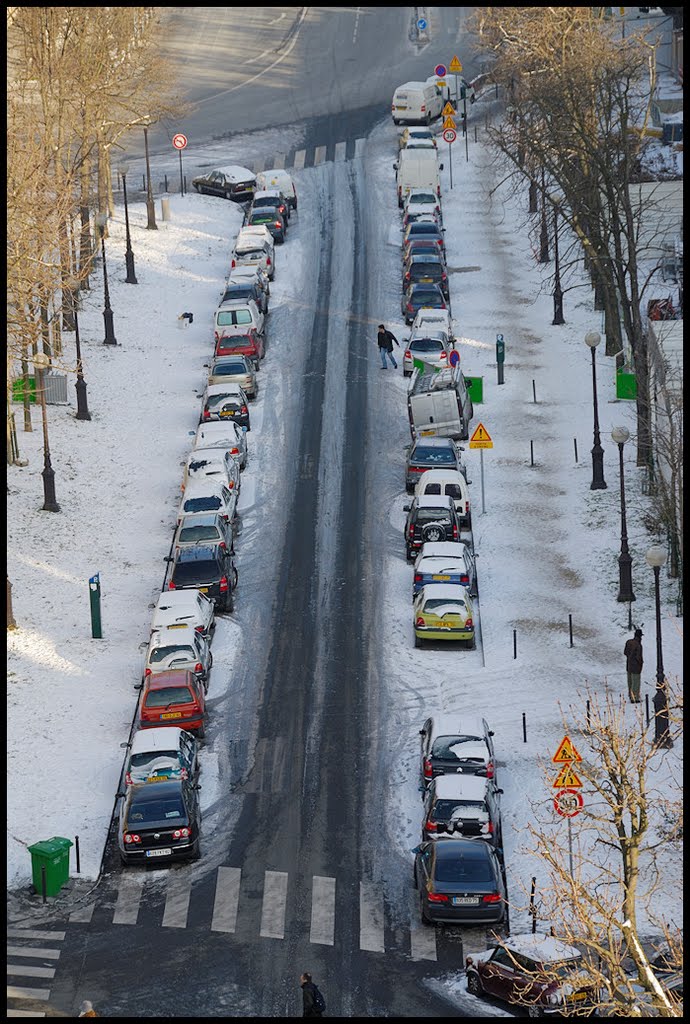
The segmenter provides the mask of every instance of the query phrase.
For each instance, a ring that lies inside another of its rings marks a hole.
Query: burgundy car
[[[214,358],[231,355],[244,355],[253,361],[257,369],[259,369],[259,362],[265,355],[263,336],[251,330],[244,333],[230,334],[222,336],[216,338]]]

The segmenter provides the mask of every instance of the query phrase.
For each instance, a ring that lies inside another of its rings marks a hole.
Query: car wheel
[[[237,569],[235,567],[233,570],[233,589],[237,588],[239,578]]]
[[[403,370],[403,376],[406,377],[411,377],[412,375],[412,371]]]
[[[205,737],[206,732],[205,729],[205,724],[202,723],[196,731],[196,735],[198,739],[203,740]]]
[[[203,190],[202,189],[199,185],[195,185],[194,187],[198,194],[202,194]]]
[[[476,637],[473,637],[472,639],[467,642],[468,649],[471,650],[476,650]]]
[[[415,485],[410,483],[406,483],[406,491],[409,495],[410,494],[414,492],[414,487]]]
[[[421,921],[423,925],[429,927],[433,926],[433,922],[428,918],[425,911],[424,900],[424,895],[422,892],[420,895],[420,913]]]
[[[223,604],[223,612],[230,613],[234,612],[234,600],[231,593],[227,595],[225,600]]]
[[[201,855],[200,843],[200,839],[198,837],[192,849],[191,856],[191,861],[196,861],[200,859]]]
[[[412,550],[408,545],[406,548],[406,558],[409,562],[412,558]]]
[[[208,679],[208,674],[211,670],[213,666],[213,657],[212,653],[209,653],[209,657],[208,670],[207,677]]]
[[[483,990],[479,976],[474,970],[467,973],[467,989],[469,993],[475,996],[480,996],[483,994]]]
[[[415,648],[422,648],[423,644],[423,640],[415,633],[414,640],[414,644]]]

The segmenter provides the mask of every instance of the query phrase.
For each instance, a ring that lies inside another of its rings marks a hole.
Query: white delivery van
[[[393,97],[391,111],[394,124],[429,124],[441,115],[443,107],[443,101],[441,92],[435,84],[427,82],[407,82],[396,89]]]
[[[441,193],[439,172],[443,169],[443,164],[438,162],[437,150],[404,149],[400,152],[398,160],[393,166],[396,171],[396,180],[398,195],[398,206],[402,208],[406,197],[411,191],[430,191],[440,198]]]
[[[297,209],[297,194],[293,179],[287,171],[280,169],[261,172],[256,176],[256,185],[257,189],[267,190],[276,189],[280,190],[288,201],[292,209]]]
[[[463,76],[448,73],[444,79],[445,85],[438,87],[442,97],[443,103],[449,102],[459,111],[463,111],[463,100],[465,100],[468,106],[476,101],[475,89]],[[436,83],[437,79],[433,76],[427,79],[427,84]]]
[[[431,436],[450,437],[456,440],[464,440],[469,438],[469,424],[473,416],[473,407],[462,371],[456,367],[425,373],[418,369],[414,372],[408,395],[408,414],[412,438]]]

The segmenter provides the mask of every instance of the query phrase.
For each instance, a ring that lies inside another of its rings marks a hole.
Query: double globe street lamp
[[[598,332],[593,331],[587,333],[584,340],[586,345],[590,348],[592,361],[593,401],[594,421],[592,459],[593,476],[590,489],[606,489],[607,485],[604,479],[603,470],[603,451],[600,440],[598,410],[595,353],[602,338]]]
[[[612,439],[618,445],[619,456],[620,489],[621,511],[621,548],[619,558],[619,591],[617,599],[620,602],[631,602],[637,600],[633,591],[631,572],[632,560],[628,545],[625,497],[624,470],[624,461],[623,452],[624,446],[630,436],[629,430],[622,426],[616,426],[611,433]]]
[[[138,283],[135,272],[134,256],[131,243],[126,184],[126,178],[129,168],[128,164],[124,162],[119,165],[118,172],[122,176],[126,233],[126,251],[125,255],[126,265],[126,283],[134,284]]]
[[[50,364],[50,359],[46,353],[40,352],[33,355],[33,363],[40,377],[37,383],[40,396],[44,451],[44,467],[42,472],[44,495],[44,502],[42,509],[46,511],[60,512],[60,506],[57,502],[55,488],[55,475],[52,465],[49,445],[46,400],[46,372]]]
[[[77,406],[76,419],[90,421],[91,417],[88,407],[87,392],[87,385],[84,378],[80,344],[80,339],[78,319],[78,299],[79,279],[70,277],[66,282],[70,298],[69,303],[71,316],[74,324],[77,361],[76,370],[76,380],[75,387],[77,395]]]
[[[646,553],[646,562],[654,572],[655,594],[656,628],[656,689],[653,701],[655,713],[655,745],[662,748],[673,748],[673,742],[670,735],[669,726],[668,699],[663,660],[661,625],[660,587],[659,583],[660,569],[666,563],[667,555],[666,549],[660,545],[654,545]]]
[[[104,308],[103,312],[105,332],[104,344],[111,345],[117,345],[118,343],[114,334],[113,313],[110,304],[107,271],[105,245],[105,232],[107,221],[107,213],[97,213],[95,218],[97,227],[101,242],[104,283]]]

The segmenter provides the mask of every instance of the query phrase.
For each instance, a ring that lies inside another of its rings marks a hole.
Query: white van
[[[280,190],[288,201],[292,209],[297,209],[297,195],[295,186],[292,178],[286,170],[279,169],[262,172],[256,175],[256,186],[257,190],[267,190],[276,189]]]
[[[441,115],[443,107],[442,93],[434,83],[416,81],[405,83],[396,89],[393,97],[391,110],[394,125],[416,123],[429,124]]]
[[[437,150],[404,149],[400,152],[398,161],[392,165],[396,172],[396,182],[398,194],[398,206],[402,208],[408,194],[413,191],[428,191],[440,198],[441,194],[439,173],[443,168],[443,164],[438,162]]]
[[[469,424],[473,416],[473,406],[462,371],[456,367],[425,373],[417,368],[414,372],[408,395],[408,416],[413,440],[419,437],[428,436],[450,437],[456,440],[464,440],[469,438]]]
[[[462,527],[470,528],[471,524],[470,507],[470,499],[468,483],[464,475],[457,470],[448,468],[428,470],[421,474],[414,491],[415,496],[422,496],[445,495],[452,498]]]
[[[463,112],[464,100],[468,105],[475,102],[476,96],[474,87],[462,76],[449,73],[444,78],[445,85],[438,87],[442,97],[443,103],[450,102],[459,112]],[[427,84],[436,83],[437,81],[436,77],[431,77],[427,80]]]

